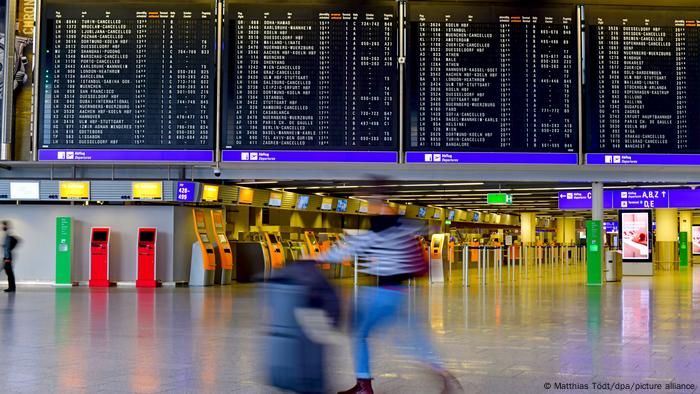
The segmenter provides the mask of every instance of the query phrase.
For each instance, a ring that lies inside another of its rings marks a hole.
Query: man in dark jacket
[[[12,265],[13,260],[12,251],[17,244],[17,240],[10,232],[10,221],[3,221],[2,223],[5,236],[3,247],[3,268],[7,274],[8,280],[8,288],[3,291],[6,292],[15,292],[16,290],[15,278]]]

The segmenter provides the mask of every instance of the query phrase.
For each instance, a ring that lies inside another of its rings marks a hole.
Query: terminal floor
[[[692,272],[662,272],[653,278],[630,278],[600,287],[585,287],[582,272],[530,271],[527,280],[516,271],[514,280],[496,279],[490,271],[486,286],[478,285],[475,273],[470,276],[471,286],[466,289],[459,284],[428,287],[421,283],[412,290],[408,311],[415,317],[420,317],[432,331],[433,337],[446,363],[462,383],[467,393],[542,393],[546,383],[674,383],[700,385],[700,266]],[[104,290],[20,287],[15,295],[0,294],[0,379],[3,392],[203,392],[276,393],[261,381],[261,294],[253,284],[211,288],[166,288],[154,290],[123,288]],[[439,388],[422,367],[395,350],[395,338],[401,343],[401,329],[379,333],[372,341],[375,351],[374,368],[376,393],[434,393]],[[345,389],[354,383],[349,343],[343,341],[332,350],[329,372],[332,390]],[[354,287],[343,285],[342,296],[352,299]],[[644,392],[693,392],[689,390],[666,391],[662,389]]]

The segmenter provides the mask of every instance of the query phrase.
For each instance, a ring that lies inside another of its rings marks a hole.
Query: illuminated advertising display
[[[651,223],[651,211],[619,211],[620,234],[622,243],[622,252],[623,262],[651,262],[652,258]]]
[[[700,255],[700,226],[692,226],[692,254],[695,255]]]

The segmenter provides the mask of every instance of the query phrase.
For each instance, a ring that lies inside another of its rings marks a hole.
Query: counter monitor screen
[[[269,239],[272,244],[277,244],[278,242],[277,237],[273,234],[268,234]]]
[[[576,164],[578,148],[577,18],[575,6],[543,7],[465,5],[454,3],[425,1],[408,4],[408,55],[407,60],[408,130],[407,141],[408,161],[453,163],[490,161],[517,162],[526,156],[545,164]],[[410,151],[429,152],[455,152],[429,155],[418,153],[411,157]],[[484,156],[484,151],[497,154]],[[518,156],[512,153],[530,154]]]
[[[588,162],[594,164],[700,164],[700,158],[679,157],[671,154],[700,154],[700,111],[696,108],[700,97],[700,31],[697,26],[700,19],[700,9],[648,7],[644,8],[591,6],[586,9],[588,40],[588,78],[590,90],[586,123]]]
[[[207,235],[202,233],[200,233],[200,237],[202,242],[205,243],[209,243],[209,240]]]
[[[39,158],[43,160],[125,160],[212,161],[214,148],[216,73],[216,19],[213,0],[158,0],[152,1],[44,0],[42,14],[39,107]]]
[[[348,201],[345,199],[339,199],[337,203],[336,210],[336,212],[343,213],[347,211],[347,207]]]
[[[305,195],[299,195],[297,200],[296,209],[303,210],[307,209],[308,207],[309,200],[309,196]]]
[[[397,54],[398,10],[395,2],[374,2],[361,4],[335,1],[316,5],[261,1],[245,3],[230,2],[227,9],[227,30],[224,56],[227,63],[224,76],[225,150],[251,150],[285,151],[298,153],[297,161],[306,161],[320,151],[396,151],[398,147],[398,91]],[[231,160],[271,160],[263,154],[243,152]],[[324,162],[337,160],[338,155],[326,155]]]
[[[418,217],[421,218],[425,218],[427,212],[427,208],[423,207],[421,207],[419,208]]]

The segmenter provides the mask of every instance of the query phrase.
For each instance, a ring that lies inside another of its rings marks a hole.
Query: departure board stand
[[[407,35],[406,28],[407,6],[407,0],[398,0],[399,13],[398,52],[399,91],[398,100],[399,111],[398,124],[399,152],[398,159],[399,163],[405,163],[405,132],[406,124],[405,120],[406,92],[405,86],[406,70],[406,45]]]
[[[32,112],[33,114],[31,128],[32,132],[31,151],[31,157],[32,161],[38,161],[39,140],[38,131],[38,127],[40,114],[36,107],[37,97],[39,97],[41,74],[38,70],[42,68],[41,57],[36,52],[33,60],[35,69],[36,70],[33,74],[33,80],[32,95],[34,99]],[[43,0],[35,0],[35,13],[36,17],[35,24],[35,40],[39,40],[41,36],[43,26],[41,21],[43,20],[42,12],[43,8]],[[34,46],[40,50],[44,49],[38,43],[37,41]]]

